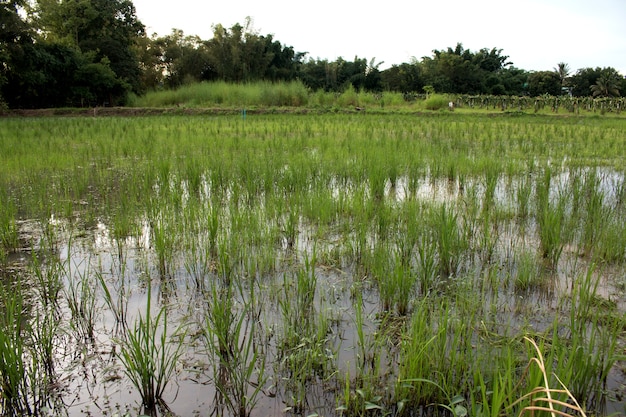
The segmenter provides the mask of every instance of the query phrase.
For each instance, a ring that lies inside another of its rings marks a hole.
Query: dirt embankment
[[[242,114],[242,109],[238,108],[191,108],[179,106],[181,107],[156,108],[116,107],[76,108],[25,109],[13,109],[0,112],[0,116],[9,117],[49,117],[53,116],[92,117],[103,117],[112,116],[123,117],[159,115],[201,115],[238,114]],[[321,112],[317,110],[302,108],[258,108],[256,109],[246,109],[246,114],[262,114],[272,113],[281,114],[286,113],[301,114]]]

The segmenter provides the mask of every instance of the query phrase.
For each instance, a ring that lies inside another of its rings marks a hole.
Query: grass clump
[[[424,108],[428,110],[439,110],[444,109],[448,107],[450,101],[448,97],[444,95],[440,94],[431,94],[423,103]]]

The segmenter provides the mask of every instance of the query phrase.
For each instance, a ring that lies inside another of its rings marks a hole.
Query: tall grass
[[[215,82],[185,85],[175,90],[170,90],[155,92],[150,92],[141,97],[135,97],[129,102],[129,106],[144,107],[178,106],[201,107],[236,107],[241,108],[263,106],[275,107],[282,106],[291,106],[298,107],[307,105],[309,93],[306,87],[301,82],[279,82],[275,83],[267,82],[261,82],[245,84],[232,84],[219,81]]]

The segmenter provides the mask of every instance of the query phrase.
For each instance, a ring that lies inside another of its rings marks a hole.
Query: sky
[[[285,46],[292,46],[296,52],[307,52],[307,58],[335,60],[340,57],[350,61],[356,56],[380,63],[379,70],[433,54],[433,49],[444,50],[461,42],[464,48],[475,52],[483,48],[499,48],[515,67],[531,71],[551,71],[561,62],[568,64],[572,74],[579,69],[589,67],[613,67],[626,76],[626,0],[413,0],[356,1],[352,0],[315,0],[307,2],[280,0],[223,0],[218,2],[202,0],[133,0],[138,18],[146,27],[147,34],[168,35],[174,28],[183,30],[185,35],[196,35],[205,40],[213,37],[212,25],[219,24],[229,28],[236,23],[244,25],[247,17],[252,19],[254,30],[261,35],[271,34]]]

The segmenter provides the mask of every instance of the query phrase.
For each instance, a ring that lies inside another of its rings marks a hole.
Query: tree
[[[503,69],[498,72],[498,78],[504,89],[506,95],[519,95],[519,96],[528,94],[527,84],[529,73],[525,70],[511,66],[511,67]]]
[[[502,50],[494,48],[490,50],[486,48],[474,53],[468,49],[464,49],[461,43],[457,43],[456,47],[445,50],[433,50],[433,57],[425,57],[421,60],[424,71],[425,83],[433,86],[437,91],[449,93],[474,94],[482,93],[501,92],[506,90],[499,80],[499,73],[511,64],[508,60],[508,56],[502,55]]]
[[[590,89],[594,97],[611,97],[620,95],[619,87],[622,78],[616,70],[611,68],[604,70],[597,80],[595,84],[590,86]]]
[[[196,36],[185,36],[183,31],[179,29],[173,29],[169,35],[162,37],[154,37],[147,46],[152,53],[145,55],[144,71],[152,75],[152,87],[162,84],[166,87],[175,88],[185,83],[202,81],[211,77],[211,58],[206,43]]]
[[[91,53],[95,54],[93,62],[102,62],[106,61],[118,79],[118,85],[128,86],[124,91],[119,91],[110,97],[115,101],[122,100],[128,91],[142,92],[141,73],[135,46],[145,34],[145,28],[136,16],[135,8],[131,0],[36,0],[35,20],[43,36],[47,41],[60,43],[77,48],[83,54]]]
[[[367,67],[364,81],[363,86],[366,91],[377,92],[382,92],[383,88],[381,73],[379,69],[383,62],[376,63],[374,58],[372,58],[369,63]]]
[[[569,65],[563,62],[561,62],[556,65],[558,66],[554,68],[554,72],[558,75],[560,82],[561,88],[565,87],[567,78],[570,74],[570,70]]]
[[[561,92],[561,86],[558,74],[552,71],[540,71],[529,74],[528,81],[529,92],[531,96],[537,96],[545,94],[552,95],[559,95]]]
[[[382,72],[381,77],[384,88],[388,90],[406,93],[413,92],[421,92],[424,85],[422,73],[421,65],[415,58],[412,63],[403,63],[399,65],[394,65],[390,68]]]
[[[569,82],[572,89],[572,95],[579,97],[586,97],[594,95],[594,90],[599,92],[595,94],[607,95],[609,90],[607,87],[615,86],[620,91],[624,91],[621,87],[624,82],[622,77],[617,70],[611,67],[600,68],[600,67],[593,68],[587,67],[588,68],[579,69],[574,75],[570,77]],[[605,77],[600,86],[592,88],[592,86],[596,85],[602,76]],[[604,89],[604,93],[600,92]]]
[[[473,62],[481,69],[486,72],[490,73],[494,73],[499,71],[509,66],[513,64],[508,61],[509,56],[501,55],[502,49],[493,48],[489,51],[487,48],[483,48],[475,54],[473,58]]]
[[[6,95],[4,88],[7,84],[10,77],[15,74],[20,72],[17,62],[25,55],[24,48],[26,46],[32,44],[32,31],[29,25],[20,17],[20,13],[24,8],[26,4],[26,0],[15,0],[7,1],[5,0],[0,2],[0,105],[5,101]]]
[[[329,91],[334,88],[336,81],[336,72],[331,71],[331,64],[328,60],[314,59],[312,58],[302,63],[298,75],[305,86],[315,91],[320,90]]]

